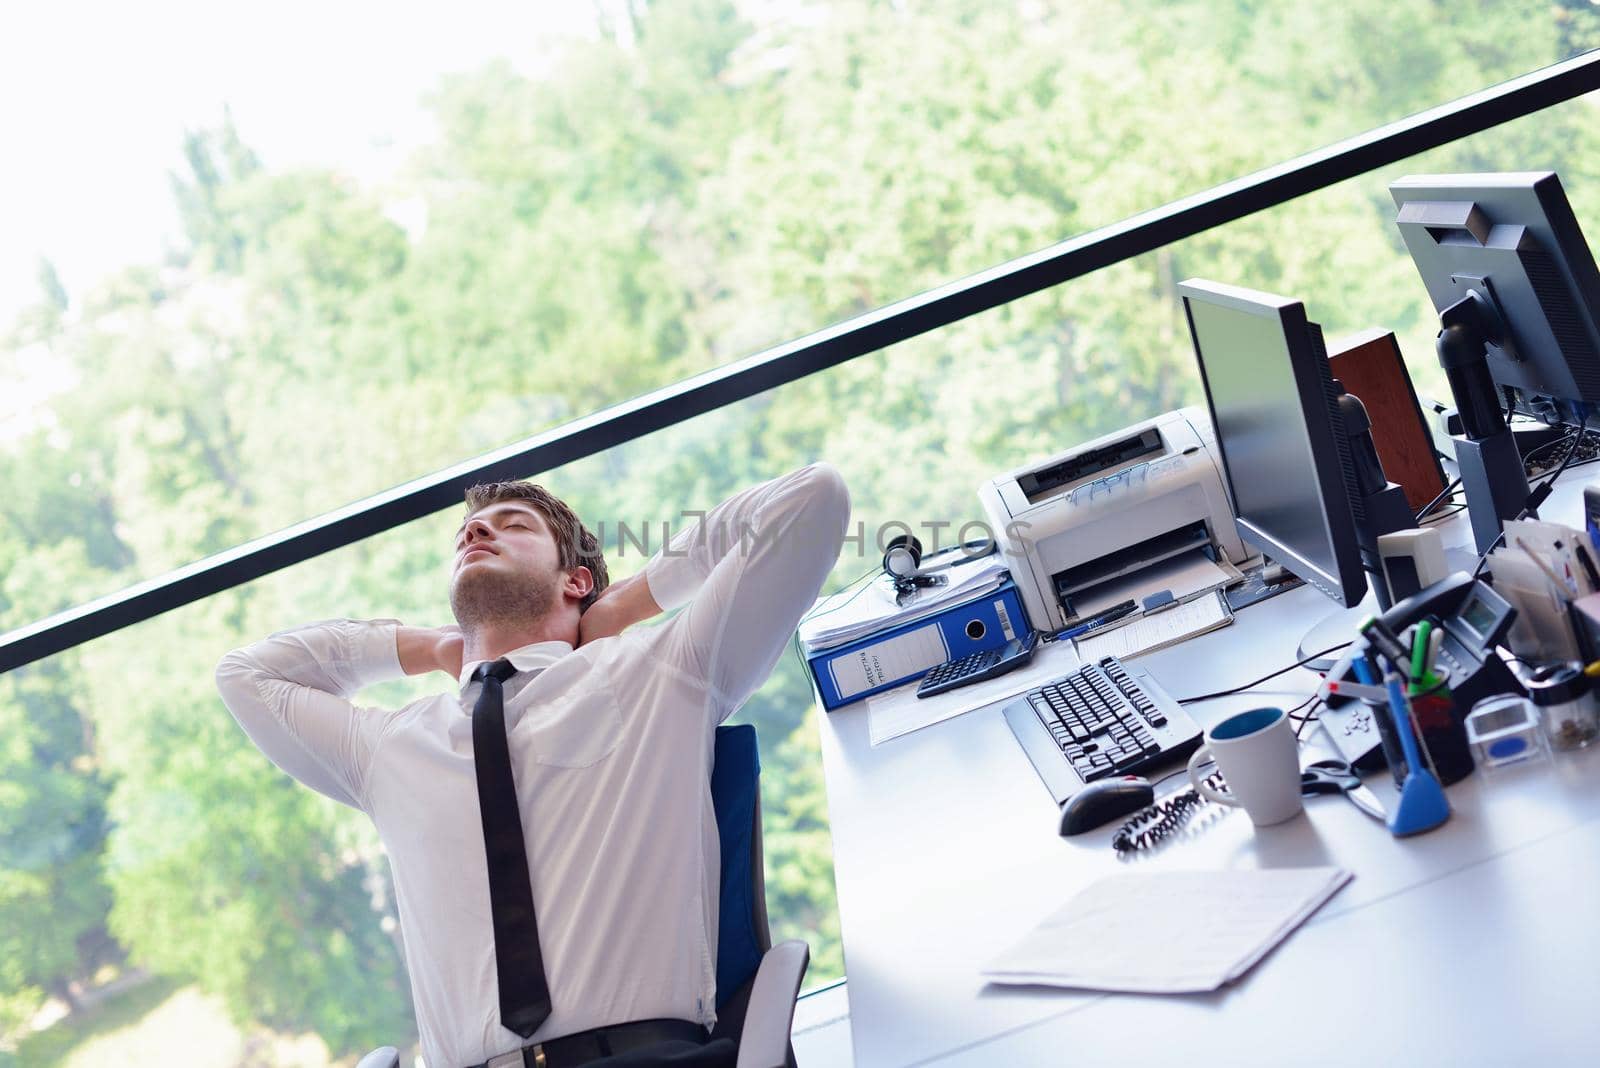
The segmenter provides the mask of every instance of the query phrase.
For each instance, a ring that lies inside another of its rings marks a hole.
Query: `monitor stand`
[[[1330,649],[1334,651],[1304,663],[1305,668],[1325,675],[1343,654],[1343,649],[1332,648],[1355,639],[1360,624],[1368,618],[1381,614],[1374,593],[1370,591],[1357,606],[1336,611],[1316,622],[1300,639],[1296,652],[1296,660],[1302,660]]]
[[[1346,392],[1336,378],[1331,383],[1344,437],[1344,482],[1349,496],[1368,593],[1357,606],[1336,612],[1315,624],[1300,641],[1295,659],[1301,660],[1355,638],[1359,623],[1390,608],[1392,603],[1378,545],[1381,535],[1415,528],[1416,522],[1402,487],[1387,480],[1370,433],[1370,421],[1361,399]],[[1320,657],[1305,666],[1323,673],[1331,669],[1337,657]]]
[[[1518,517],[1528,503],[1530,490],[1513,430],[1506,424],[1487,363],[1487,346],[1504,336],[1504,323],[1494,303],[1472,288],[1467,296],[1440,312],[1442,328],[1436,343],[1439,361],[1446,374],[1461,421],[1463,435],[1456,438],[1456,458],[1478,553],[1487,553],[1500,538],[1503,522]]]
[[[1392,603],[1382,564],[1379,540],[1383,535],[1415,528],[1416,520],[1402,487],[1387,480],[1371,434],[1370,419],[1360,398],[1346,392],[1336,378],[1332,383],[1345,436],[1345,478],[1363,570],[1366,574],[1368,587],[1375,593],[1378,607],[1386,611]]]
[[[1336,611],[1312,626],[1301,639],[1296,651],[1296,659],[1300,660],[1355,638],[1360,623],[1389,609],[1393,603],[1378,550],[1378,538],[1383,534],[1412,529],[1415,525],[1414,517],[1400,485],[1386,482],[1381,490],[1363,495],[1363,513],[1356,521],[1358,538],[1368,591],[1356,606]],[[1337,652],[1306,663],[1311,670],[1326,673],[1341,654]]]

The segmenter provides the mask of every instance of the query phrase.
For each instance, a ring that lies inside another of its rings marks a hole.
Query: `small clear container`
[[[1476,704],[1465,722],[1466,735],[1478,766],[1494,769],[1528,761],[1548,760],[1549,751],[1538,708],[1528,699],[1514,695],[1502,695],[1483,699]]]
[[[1552,747],[1559,750],[1571,750],[1586,747],[1600,736],[1600,719],[1591,690],[1591,681],[1579,663],[1549,663],[1536,669],[1525,683],[1530,699],[1539,707],[1548,739]]]

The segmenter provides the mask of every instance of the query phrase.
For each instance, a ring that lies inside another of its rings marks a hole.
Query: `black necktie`
[[[542,962],[531,883],[505,729],[502,682],[517,672],[510,662],[504,659],[478,667],[472,676],[484,685],[474,707],[472,725],[478,797],[487,860],[502,1024],[527,1039],[551,1013],[551,1002]]]

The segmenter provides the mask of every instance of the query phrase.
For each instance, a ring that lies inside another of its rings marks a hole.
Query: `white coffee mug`
[[[1230,716],[1204,732],[1205,743],[1190,758],[1187,771],[1190,780],[1199,795],[1220,804],[1243,807],[1257,827],[1278,824],[1302,812],[1301,783],[1297,743],[1286,711],[1278,708],[1258,708]],[[1209,760],[1214,760],[1227,783],[1227,791],[1217,791],[1206,784],[1198,769]]]

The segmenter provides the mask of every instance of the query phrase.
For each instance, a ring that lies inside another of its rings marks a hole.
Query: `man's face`
[[[512,500],[491,504],[470,515],[457,534],[451,574],[451,605],[458,622],[464,625],[490,623],[524,622],[541,616],[557,603],[566,574],[560,567],[558,547],[542,513],[528,502]]]

